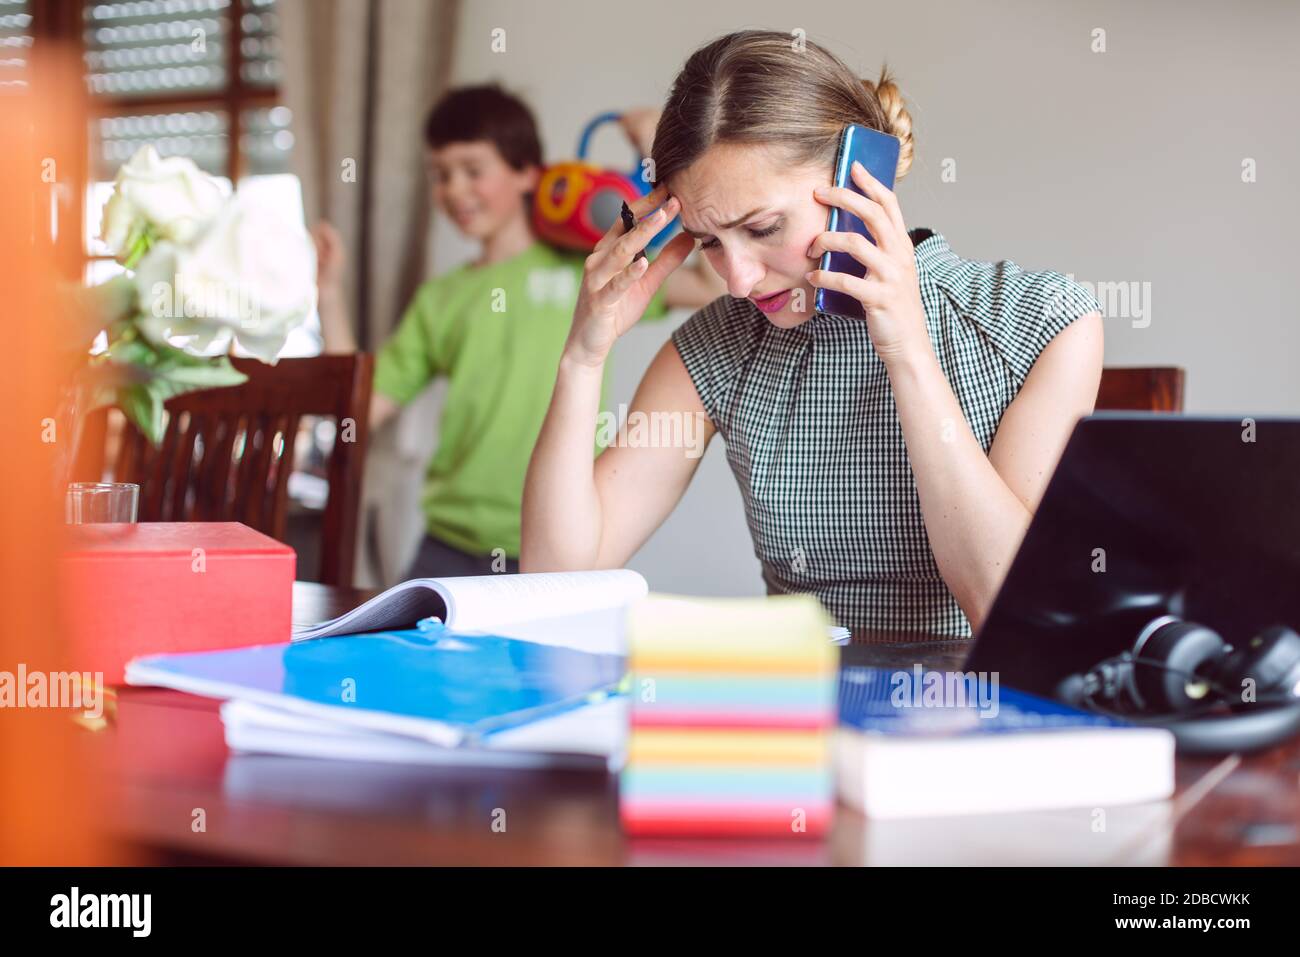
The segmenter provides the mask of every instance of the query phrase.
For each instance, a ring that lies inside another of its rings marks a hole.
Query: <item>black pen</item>
[[[621,216],[624,234],[629,232],[636,226],[636,220],[628,204],[624,201],[621,208]],[[646,257],[643,249],[638,251],[633,258],[633,262]]]

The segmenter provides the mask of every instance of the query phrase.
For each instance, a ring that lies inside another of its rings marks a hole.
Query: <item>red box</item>
[[[292,591],[297,559],[293,549],[238,522],[214,523],[148,523],[69,526],[61,565],[65,618],[71,637],[67,667],[79,671],[102,672],[107,684],[123,684],[125,664],[134,657],[157,653],[211,650],[289,641],[292,627]]]

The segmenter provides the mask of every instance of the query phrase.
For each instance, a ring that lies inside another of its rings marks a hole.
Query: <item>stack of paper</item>
[[[815,598],[805,595],[755,599],[706,600],[653,596],[634,606],[628,620],[631,682],[631,727],[626,764],[621,779],[621,814],[625,829],[631,834],[766,835],[816,835],[827,829],[833,801],[830,767],[830,734],[836,722],[837,648],[827,640],[827,617]]]

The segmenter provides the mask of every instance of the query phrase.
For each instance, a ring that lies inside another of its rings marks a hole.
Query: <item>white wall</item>
[[[863,3],[759,0],[612,2],[470,0],[464,4],[457,55],[456,82],[498,81],[527,98],[538,114],[549,159],[570,157],[583,124],[599,111],[661,102],[677,69],[693,49],[719,34],[746,27],[806,31],[868,77],[887,59],[912,105],[918,154],[898,193],[909,225],[936,228],[966,258],[1011,259],[1030,268],[1053,268],[1087,282],[1133,284],[1143,308],[1107,318],[1107,364],[1179,364],[1188,370],[1187,411],[1295,413],[1300,409],[1300,313],[1295,231],[1300,218],[1300,132],[1294,100],[1300,88],[1300,5],[1283,0],[1226,5],[1201,2],[1094,3],[994,2]],[[718,594],[760,593],[761,584],[735,486],[719,448],[714,448],[678,512],[632,563],[660,590]],[[627,401],[645,365],[671,328],[671,323],[636,328],[621,345],[615,364],[615,401]],[[628,167],[628,148],[612,130],[597,141],[597,159]],[[440,271],[464,252],[438,228],[435,253]],[[1242,160],[1255,159],[1258,182],[1242,183]],[[1092,53],[1094,27],[1106,30],[1106,53]],[[492,29],[505,29],[506,52],[492,53]],[[940,180],[945,158],[956,161],[956,182]]]

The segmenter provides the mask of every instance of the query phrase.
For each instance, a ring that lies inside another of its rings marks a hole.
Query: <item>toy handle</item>
[[[597,128],[607,123],[621,120],[622,114],[618,112],[608,112],[597,115],[585,126],[580,136],[577,156],[579,160],[586,161],[591,140]],[[643,181],[642,176],[641,158],[639,151],[634,148],[635,165],[631,173],[626,174],[627,178],[640,189],[642,193],[649,193],[649,185]]]

